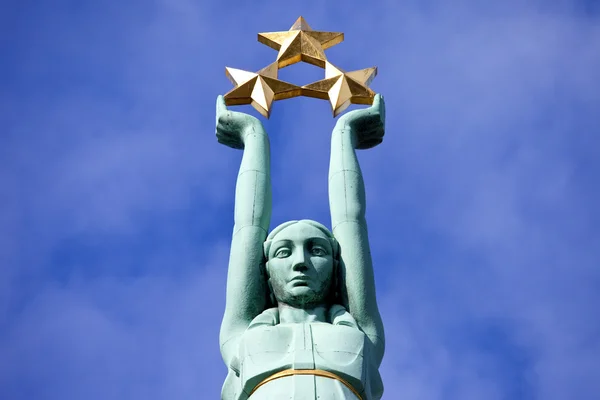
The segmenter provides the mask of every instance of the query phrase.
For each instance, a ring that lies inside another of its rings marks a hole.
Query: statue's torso
[[[223,390],[225,400],[238,400],[247,399],[249,395],[260,382],[278,372],[289,369],[302,370],[321,370],[333,373],[349,383],[364,400],[380,399],[383,389],[377,366],[372,362],[371,345],[365,334],[356,327],[318,322],[307,323],[264,325],[251,326],[240,339],[238,364],[239,375],[230,371]],[[273,380],[259,387],[250,398],[254,400],[271,399],[309,400],[358,399],[352,390],[338,380],[327,377],[310,375],[293,375]]]

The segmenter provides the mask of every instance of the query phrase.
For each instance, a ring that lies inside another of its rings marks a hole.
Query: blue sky
[[[348,71],[377,65],[380,73],[371,86],[387,98],[387,133],[382,146],[359,153],[367,185],[368,217],[380,305],[388,343],[381,371],[386,389],[383,399],[428,400],[530,400],[597,399],[600,392],[600,222],[598,178],[600,170],[600,5],[590,1],[383,1],[213,2],[174,0],[116,2],[4,1],[0,6],[0,396],[6,400],[134,399],[217,399],[226,371],[218,352],[218,331],[223,308],[235,178],[241,153],[217,144],[214,134],[214,98],[230,89],[224,66],[256,70],[273,61],[277,52],[255,41],[257,32],[285,30],[302,14],[315,29],[345,32],[345,42],[327,51],[330,60]],[[327,190],[329,136],[334,124],[327,102],[300,97],[276,103],[270,120],[263,122],[272,139],[273,226],[288,219],[311,218],[329,224]],[[300,85],[322,78],[322,70],[305,64],[282,69],[280,77]]]

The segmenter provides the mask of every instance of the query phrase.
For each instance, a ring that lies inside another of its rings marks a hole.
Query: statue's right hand
[[[227,109],[223,96],[219,95],[217,99],[216,108],[216,134],[218,142],[233,148],[240,149],[244,149],[244,141],[247,134],[258,131],[263,131],[261,122],[253,116],[244,113],[231,111]]]

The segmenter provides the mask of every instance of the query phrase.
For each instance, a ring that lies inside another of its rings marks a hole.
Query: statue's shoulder
[[[356,321],[348,311],[342,305],[334,304],[329,308],[328,318],[329,322],[333,325],[339,325],[346,326],[358,329],[358,325]]]
[[[354,317],[341,305],[336,304],[331,306],[328,312],[328,322],[334,325],[340,325],[359,329]],[[277,306],[264,311],[253,319],[250,323],[248,329],[261,326],[274,326],[279,325],[280,321],[279,316],[279,312]]]
[[[279,324],[279,313],[277,307],[267,309],[253,319],[249,324],[248,329],[254,328],[260,326],[274,326]]]

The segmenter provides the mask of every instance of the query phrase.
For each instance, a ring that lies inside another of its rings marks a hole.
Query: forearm
[[[245,146],[236,186],[234,220],[235,225],[234,232],[249,226],[260,227],[265,233],[265,237],[270,224],[271,208],[270,156],[269,139],[261,126],[252,129],[246,136],[244,142]]]
[[[332,135],[329,177],[329,196],[332,225],[333,230],[339,224],[348,221],[358,222],[361,225],[365,225],[365,211],[366,201],[364,183],[354,146],[354,138],[350,128],[343,125],[335,128]]]

